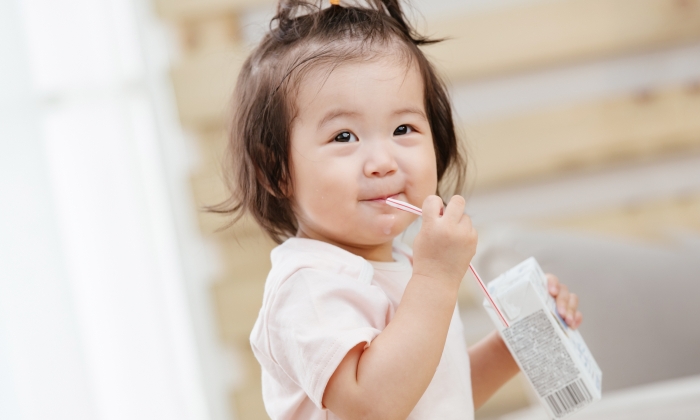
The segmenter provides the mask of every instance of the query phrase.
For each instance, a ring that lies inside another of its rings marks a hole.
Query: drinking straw
[[[496,311],[506,328],[510,326],[496,304],[481,278],[471,264],[468,265],[470,269],[484,293],[489,301]],[[417,207],[405,202],[391,198],[387,198],[385,203],[398,209],[412,213],[418,215],[422,215],[422,210]]]

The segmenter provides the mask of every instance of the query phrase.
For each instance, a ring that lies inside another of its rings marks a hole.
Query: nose
[[[366,142],[367,147],[364,168],[365,177],[382,177],[393,174],[399,168],[392,149],[392,144],[390,140],[378,140],[371,142]]]

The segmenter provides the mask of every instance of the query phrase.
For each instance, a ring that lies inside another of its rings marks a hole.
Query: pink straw
[[[481,288],[488,299],[498,314],[506,328],[510,326],[496,304],[482,280],[476,271],[470,263],[469,267]],[[422,210],[419,208],[408,203],[391,198],[387,198],[385,203],[398,209],[412,213],[418,215],[422,215]]]

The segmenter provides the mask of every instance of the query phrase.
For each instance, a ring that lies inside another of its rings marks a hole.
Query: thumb
[[[439,218],[442,213],[443,209],[443,203],[441,198],[435,195],[430,195],[424,200],[422,208],[423,221],[431,221]]]

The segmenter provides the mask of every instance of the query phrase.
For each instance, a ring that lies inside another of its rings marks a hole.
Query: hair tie
[[[330,4],[333,6],[340,6],[340,0],[330,0]]]

